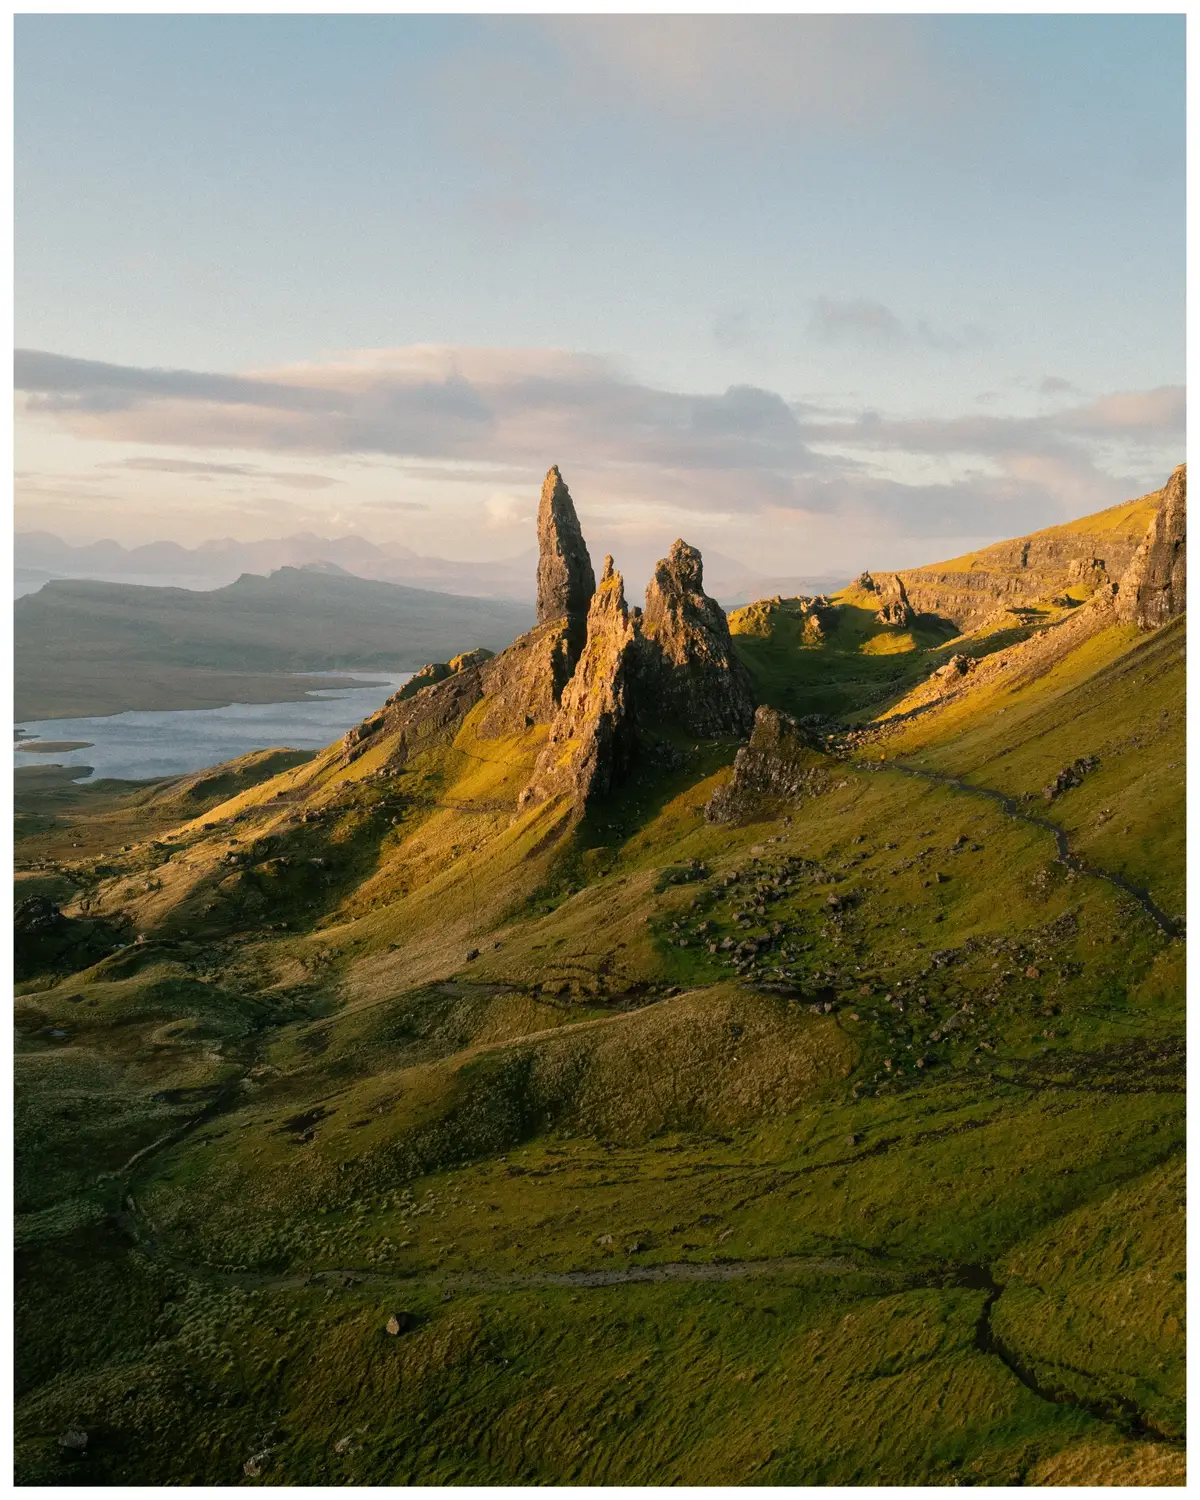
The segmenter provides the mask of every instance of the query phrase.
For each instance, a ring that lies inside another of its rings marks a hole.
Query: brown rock
[[[565,689],[546,744],[535,765],[533,776],[518,801],[522,808],[567,793],[578,805],[606,792],[621,779],[633,754],[634,732],[630,702],[629,663],[636,637],[624,598],[623,581],[608,556],[600,584],[595,590],[588,614],[586,646]]]
[[[882,582],[878,584],[881,606],[875,618],[882,624],[894,626],[909,626],[915,621],[915,613],[909,600],[903,580],[898,574],[885,575]]]
[[[753,811],[763,796],[795,798],[807,791],[817,791],[826,784],[829,761],[818,741],[790,716],[763,704],[758,708],[749,744],[738,751],[730,781],[714,793],[705,810],[707,819],[712,822],[731,822]]]
[[[675,541],[667,558],[659,562],[647,589],[638,672],[641,701],[656,714],[675,719],[697,735],[748,734],[754,723],[754,700],[749,675],[734,649],[725,611],[703,590],[703,566],[700,551],[681,540]]]
[[[1162,504],[1153,517],[1129,567],[1121,578],[1116,607],[1119,618],[1144,630],[1158,629],[1186,609],[1186,465],[1181,465],[1173,473],[1162,493]]]
[[[541,624],[567,617],[585,618],[595,586],[594,572],[570,494],[557,466],[552,466],[543,484],[538,517],[538,539],[539,543],[537,621]]]

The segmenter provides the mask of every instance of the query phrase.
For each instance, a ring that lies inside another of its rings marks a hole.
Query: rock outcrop
[[[732,822],[753,812],[763,797],[792,799],[825,787],[827,777],[828,759],[819,740],[808,733],[794,718],[764,704],[757,709],[751,739],[736,755],[731,780],[715,792],[704,812],[710,822]]]
[[[881,606],[876,615],[877,621],[885,625],[904,627],[910,626],[915,620],[915,612],[911,604],[902,578],[897,573],[885,576],[877,588],[881,602]]]
[[[416,755],[451,744],[471,714],[471,733],[482,741],[523,736],[546,725],[550,732],[518,801],[521,808],[566,795],[579,807],[618,784],[629,771],[641,736],[648,753],[659,749],[655,730],[661,719],[701,736],[749,733],[755,715],[749,674],[734,651],[727,619],[719,604],[704,592],[700,552],[679,540],[659,565],[648,590],[645,617],[627,607],[622,579],[608,558],[598,587],[568,488],[556,466],[546,476],[539,512],[538,625],[496,656],[479,649],[423,668],[376,713],[345,734],[341,750],[348,763],[372,755],[371,774],[395,774]]]
[[[548,471],[542,489],[538,518],[537,623],[542,624],[564,618],[586,620],[591,599],[596,587],[593,568],[570,494],[557,466]]]
[[[582,806],[592,796],[604,794],[623,777],[632,758],[635,742],[629,667],[637,635],[624,598],[623,580],[609,556],[588,612],[586,645],[562,698],[547,741],[535,765],[533,776],[519,798],[521,808],[564,794]]]
[[[638,656],[639,701],[656,714],[674,719],[699,736],[750,733],[754,719],[754,699],[748,673],[734,649],[727,619],[719,604],[703,591],[703,562],[699,550],[678,539],[666,559],[659,562],[646,592],[645,609],[640,622],[641,641]]]
[[[1164,489],[1161,507],[1156,511],[1128,568],[1121,577],[1116,606],[1118,618],[1146,630],[1158,629],[1186,609],[1186,466],[1180,466],[1173,473]]]

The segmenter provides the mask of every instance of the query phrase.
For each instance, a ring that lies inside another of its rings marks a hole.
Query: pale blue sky
[[[129,368],[124,375],[37,362],[18,436],[19,526],[125,538],[352,530],[461,556],[520,550],[530,488],[550,461],[561,462],[593,527],[619,541],[673,536],[687,517],[701,540],[773,571],[928,560],[968,543],[1098,508],[1163,478],[1181,451],[1184,352],[1184,25],[1182,17],[515,18],[48,16],[16,19],[17,344],[31,350]],[[299,381],[317,412],[281,420],[273,399],[145,388],[151,367]],[[252,482],[216,466],[279,470],[281,458],[300,483]],[[144,459],[211,465],[205,484]]]

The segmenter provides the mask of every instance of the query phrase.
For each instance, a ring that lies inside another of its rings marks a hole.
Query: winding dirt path
[[[1075,873],[1107,882],[1135,900],[1166,936],[1173,938],[1182,936],[1179,924],[1160,909],[1147,890],[1132,884],[1119,875],[1088,864],[1078,855],[1071,851],[1066,833],[1047,819],[1028,812],[1019,799],[993,788],[969,782],[959,777],[894,761],[885,766],[855,765],[853,769],[869,771],[873,774],[892,771],[948,786],[965,793],[985,797],[999,804],[1007,814],[1015,820],[1049,833],[1054,837],[1056,845],[1056,860]]]

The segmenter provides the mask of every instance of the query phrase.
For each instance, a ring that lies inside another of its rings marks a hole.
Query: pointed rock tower
[[[542,488],[538,518],[537,623],[543,624],[564,618],[585,620],[596,585],[593,568],[569,491],[556,464],[548,471]]]
[[[676,718],[696,735],[749,734],[754,724],[755,706],[749,675],[736,654],[724,610],[703,590],[703,566],[700,551],[681,540],[675,541],[667,558],[659,562],[647,590],[641,629],[643,640],[638,674],[644,685],[639,697],[660,716]]]
[[[609,555],[599,585],[593,593],[587,617],[586,646],[565,689],[547,741],[535,765],[532,778],[518,801],[522,808],[565,793],[582,806],[591,796],[604,794],[625,775],[634,751],[634,729],[630,700],[629,667],[636,636],[625,601],[622,575],[615,571]]]
[[[1186,610],[1186,465],[1180,465],[1173,473],[1163,491],[1163,501],[1150,523],[1146,535],[1121,579],[1116,604],[1117,617],[1146,631],[1157,629]]]

